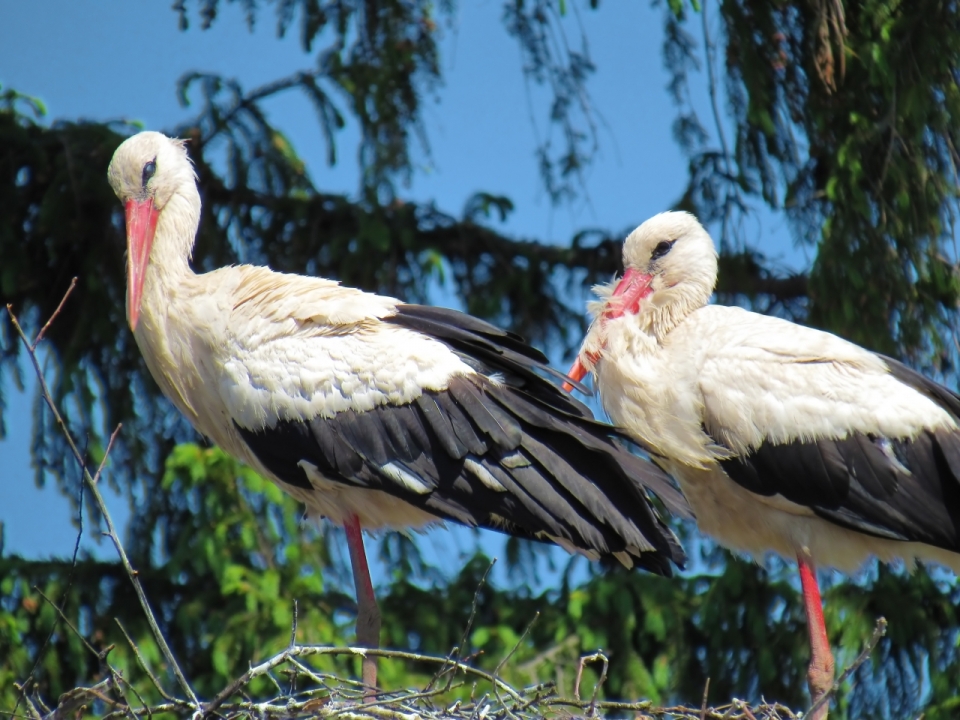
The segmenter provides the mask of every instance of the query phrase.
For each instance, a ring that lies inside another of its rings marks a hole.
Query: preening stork
[[[960,572],[960,397],[896,361],[865,350],[834,335],[734,307],[708,305],[717,277],[717,254],[710,236],[691,214],[673,211],[652,217],[629,235],[623,248],[624,276],[614,285],[598,289],[600,300],[590,306],[594,319],[570,375],[578,381],[592,371],[604,406],[613,421],[645,445],[680,483],[702,530],[730,548],[756,555],[770,551],[798,560],[811,641],[810,688],[814,701],[832,685],[834,665],[824,625],[815,569],[818,564],[853,572],[871,555],[883,561],[933,561]]]
[[[379,615],[364,552],[361,530],[419,528],[446,520],[558,544],[568,550],[666,574],[686,559],[675,537],[650,504],[645,489],[654,490],[670,509],[684,511],[685,502],[660,469],[622,448],[617,430],[594,420],[588,410],[545,379],[546,358],[516,335],[459,312],[411,304],[345,287],[325,279],[279,273],[246,264],[195,275],[189,264],[202,207],[195,176],[183,142],[145,131],[124,141],[110,162],[109,181],[126,210],[128,281],[127,316],[147,366],[164,393],[200,432],[304,503],[309,512],[345,527],[358,595],[357,641],[363,646],[379,645]],[[377,668],[371,659],[364,661],[364,682],[374,687]]]

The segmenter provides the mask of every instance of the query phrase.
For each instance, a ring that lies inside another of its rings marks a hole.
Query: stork
[[[603,406],[613,421],[646,446],[679,483],[703,531],[728,548],[756,555],[771,551],[798,562],[811,647],[808,684],[814,702],[832,686],[834,670],[815,571],[819,565],[854,572],[872,555],[883,561],[931,561],[960,572],[960,396],[890,358],[877,355],[829,333],[740,309],[708,304],[717,279],[717,253],[706,231],[690,213],[668,212],[650,218],[627,237],[623,250],[624,274],[614,285],[597,288],[600,300],[590,306],[594,319],[569,375],[576,381],[592,372]]]
[[[241,265],[195,275],[189,264],[200,217],[201,200],[184,143],[155,132],[142,132],[122,142],[110,163],[108,181],[125,208],[127,241],[127,317],[144,361],[163,392],[198,431],[302,502],[312,516],[326,517],[346,530],[358,601],[357,640],[361,646],[378,647],[380,619],[363,545],[362,530],[420,528],[446,520],[549,542],[595,559],[608,558],[663,574],[686,560],[677,540],[650,503],[646,490],[654,490],[668,507],[682,512],[687,505],[661,470],[627,451],[613,427],[595,421],[588,410],[541,376],[551,372],[544,356],[516,335],[459,312],[411,304],[345,287],[332,280],[273,272],[269,268]],[[363,680],[370,689],[376,685],[376,662],[363,659]]]

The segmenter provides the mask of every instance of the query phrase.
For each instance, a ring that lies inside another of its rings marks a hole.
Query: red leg
[[[801,580],[803,598],[808,627],[811,652],[811,657],[808,669],[808,685],[812,702],[815,702],[832,687],[834,681],[835,665],[828,638],[822,611],[822,603],[817,580],[815,568],[798,554],[798,562]],[[811,720],[826,720],[828,712],[828,704],[824,704]]]
[[[362,647],[379,648],[381,618],[374,592],[364,548],[362,533],[358,516],[352,514],[344,524],[355,582],[358,608],[356,627],[357,644]],[[376,687],[377,675],[377,665],[375,657],[365,657],[362,662],[362,681],[371,690]]]

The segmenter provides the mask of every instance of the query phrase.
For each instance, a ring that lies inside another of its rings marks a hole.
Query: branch
[[[81,470],[86,484],[94,498],[108,528],[107,536],[111,539],[119,555],[124,568],[133,585],[152,632],[163,654],[179,683],[194,707],[200,708],[199,702],[181,670],[158,625],[140,581],[125,552],[95,478],[90,475],[84,459],[72,437],[53,399],[36,355],[36,345],[42,337],[42,333],[56,318],[63,307],[63,300],[44,326],[33,343],[29,341],[10,305],[5,306],[13,325],[27,351],[36,373],[43,397],[63,435]],[[109,449],[122,426],[118,424],[110,438]],[[75,278],[63,299],[73,290]]]
[[[203,708],[204,716],[208,716],[223,705],[228,699],[255,678],[265,675],[273,669],[295,657],[304,657],[334,655],[357,655],[361,656],[372,655],[378,657],[451,665],[467,674],[475,675],[487,681],[506,692],[515,701],[522,702],[522,697],[515,689],[502,680],[491,674],[447,657],[438,657],[411,652],[373,648],[321,646],[307,646],[297,645],[289,648],[252,668],[227,686],[208,704]]]
[[[804,717],[817,717],[817,711],[830,700],[854,671],[862,665],[872,652],[880,640],[886,633],[888,623],[884,617],[880,617],[877,621],[873,634],[853,663],[849,666],[837,677],[829,691],[823,694],[811,707]]]
[[[417,205],[410,203],[396,209],[379,207],[378,211],[395,234],[404,236],[403,249],[413,253],[439,249],[452,263],[461,262],[473,267],[478,257],[488,255],[495,259],[497,267],[512,268],[520,261],[530,267],[581,269],[586,271],[585,284],[608,280],[622,270],[622,244],[627,232],[615,234],[605,230],[591,230],[578,233],[567,246],[505,236],[488,227],[441,212],[431,205]],[[229,188],[212,176],[203,176],[202,181],[205,196],[211,204],[229,206],[240,204],[263,208],[284,217],[292,216],[309,218],[312,227],[335,227],[346,236],[360,234],[366,216],[373,212],[341,195],[320,193],[304,197],[277,197],[247,188]],[[718,291],[750,297],[765,295],[780,302],[807,297],[807,275],[797,274],[778,276],[765,265],[763,256],[754,251],[746,250],[737,254],[722,254]]]

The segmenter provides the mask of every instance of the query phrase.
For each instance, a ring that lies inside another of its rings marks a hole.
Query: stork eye
[[[143,168],[142,175],[142,185],[145,189],[149,180],[155,175],[156,169],[156,163],[155,159],[146,163]]]
[[[675,239],[670,241],[660,241],[654,249],[651,255],[651,261],[656,260],[666,255],[672,248],[676,241]]]

